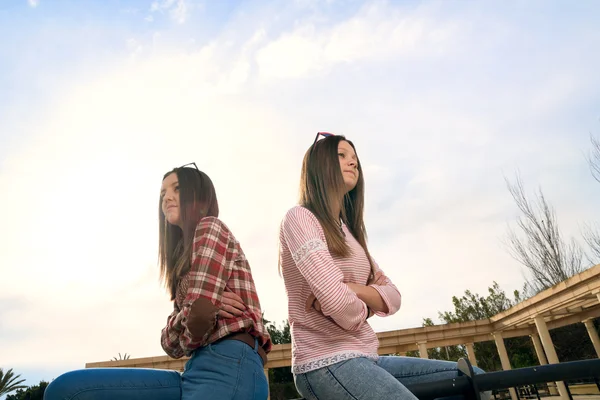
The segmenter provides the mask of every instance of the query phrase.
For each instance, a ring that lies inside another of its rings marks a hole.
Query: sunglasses
[[[311,149],[311,154],[314,149],[317,142],[320,136],[322,136],[325,138],[329,137],[336,136],[335,134],[326,132],[317,132],[316,136]]]
[[[195,162],[190,162],[192,163],[185,164],[179,167],[178,168],[178,169],[183,168],[190,167],[191,169],[192,165],[196,170],[200,171],[199,170]]]

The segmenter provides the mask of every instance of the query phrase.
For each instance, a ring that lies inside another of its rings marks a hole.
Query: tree
[[[439,312],[439,318],[444,323],[453,323],[487,319],[514,306],[522,301],[521,295],[516,289],[513,293],[513,299],[509,298],[495,281],[488,289],[488,295],[484,297],[467,290],[461,298],[453,296],[454,311]],[[554,329],[550,333],[560,362],[596,358],[597,356],[583,324],[579,323]],[[518,368],[532,366],[540,364],[531,340],[528,336],[503,339],[505,344],[512,368]],[[502,369],[497,349],[495,343],[491,341],[474,343],[475,353],[479,367],[487,371],[496,371]],[[466,355],[460,355],[462,350],[459,345],[454,353],[448,345],[448,353],[443,349],[428,349],[430,358],[455,360]],[[423,326],[433,325],[431,319],[425,318]],[[418,352],[411,352],[406,355],[418,356]],[[599,324],[600,318],[596,318],[595,323]]]
[[[505,292],[499,287],[498,283],[494,281],[491,287],[488,287],[488,297],[483,297],[476,293],[472,293],[470,290],[466,290],[464,295],[459,298],[455,296],[452,297],[452,302],[454,306],[454,311],[439,312],[439,318],[446,323],[462,322],[478,320],[491,318],[491,317],[512,307],[521,301],[521,295],[516,289],[513,293],[514,300],[512,300],[506,296]]]
[[[583,234],[584,239],[588,245],[591,253],[589,260],[593,265],[600,263],[600,230],[598,226],[586,225]]]
[[[39,385],[34,385],[30,387],[26,388],[26,390],[21,389],[17,390],[15,394],[6,396],[6,400],[43,400],[44,393],[49,383],[44,381],[40,381]]]
[[[582,262],[583,252],[578,243],[573,238],[568,244],[564,241],[561,235],[554,210],[549,204],[540,188],[533,202],[529,200],[526,195],[520,178],[518,174],[514,184],[506,180],[508,189],[522,215],[517,220],[517,225],[520,229],[523,237],[519,236],[511,228],[509,231],[507,244],[511,255],[526,268],[529,273],[523,290],[524,294],[528,297],[557,284],[584,270]]]
[[[450,361],[456,361],[460,358],[467,357],[466,347],[458,345],[453,345],[451,346],[447,346],[427,349],[429,359],[445,360]],[[423,327],[435,325],[431,318],[424,318],[422,325]],[[412,352],[410,355],[408,353],[406,354],[413,357]]]
[[[291,343],[291,332],[289,322],[287,319],[283,322],[283,326],[281,330],[278,329],[277,326],[270,322],[267,322],[266,328],[271,338],[273,344],[284,344]]]
[[[593,177],[600,183],[600,139],[590,135],[590,140],[592,145],[592,149],[590,155],[588,159],[590,165],[590,169]]]
[[[4,372],[2,368],[0,368],[0,396],[5,395],[13,391],[27,387],[21,384],[26,380],[24,379],[18,380],[20,377],[20,375],[15,375],[12,368]]]
[[[126,352],[122,357],[120,352],[119,351],[118,355],[118,359],[117,357],[113,357],[112,361],[115,361],[126,360],[130,358],[130,354],[129,356]]]
[[[598,228],[587,225],[583,233],[584,238],[589,247],[592,254],[590,261],[592,264],[596,264],[600,263],[600,231]],[[596,181],[600,182],[600,139],[590,135],[590,140],[592,145],[592,149],[588,158],[590,168],[592,175]]]
[[[293,380],[293,375],[291,371],[291,367],[282,367],[280,368],[273,368],[269,369],[270,398],[274,400],[283,399],[296,398],[300,397],[295,388]],[[291,332],[289,320],[285,320],[281,329],[280,329],[270,321],[266,320],[263,314],[263,322],[271,338],[273,344],[284,344],[291,343]]]
[[[467,289],[462,297],[452,296],[452,302],[454,306],[454,311],[438,312],[439,319],[444,323],[453,323],[487,319],[514,306],[521,301],[521,295],[516,289],[513,293],[513,299],[509,298],[495,281],[488,289],[488,295],[484,297]],[[512,366],[516,368],[528,366],[537,365],[537,360],[529,337],[519,337],[504,340]],[[497,349],[495,343],[491,341],[473,343],[478,366],[486,371],[496,371],[502,369]],[[428,349],[430,358],[456,360],[461,357],[466,357],[466,351],[463,346],[448,346],[448,352],[444,349]],[[432,324],[431,319],[425,318],[423,326]]]

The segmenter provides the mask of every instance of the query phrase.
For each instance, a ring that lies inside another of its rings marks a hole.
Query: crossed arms
[[[391,315],[398,311],[401,301],[400,292],[373,260],[376,274],[374,281],[366,285],[344,282],[344,274],[336,265],[327,248],[323,231],[320,224],[314,215],[306,209],[301,207],[296,207],[288,212],[282,224],[282,238],[291,254],[295,265],[308,284],[312,294],[307,300],[307,312],[310,312],[310,307],[333,319],[341,328],[348,330],[358,330],[369,316],[371,311],[380,316]],[[316,301],[310,300],[313,295]]]

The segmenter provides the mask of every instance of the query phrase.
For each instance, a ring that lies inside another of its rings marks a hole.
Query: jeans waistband
[[[263,363],[263,368],[267,362],[267,356],[265,350],[258,344],[258,340],[247,332],[236,332],[231,334],[220,339],[219,341],[228,340],[237,340],[247,344],[249,346],[259,354],[261,358]]]

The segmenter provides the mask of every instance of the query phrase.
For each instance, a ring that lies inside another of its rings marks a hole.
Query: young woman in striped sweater
[[[384,317],[394,314],[400,308],[401,296],[398,290],[370,256],[366,242],[366,233],[363,221],[364,183],[361,166],[353,144],[342,136],[320,132],[304,156],[300,186],[300,204],[287,212],[280,227],[280,265],[288,297],[289,320],[292,332],[292,370],[298,391],[307,400],[417,399],[403,384],[428,382],[457,376],[457,364],[452,362],[406,357],[378,356],[378,338],[366,319],[374,315]]]

